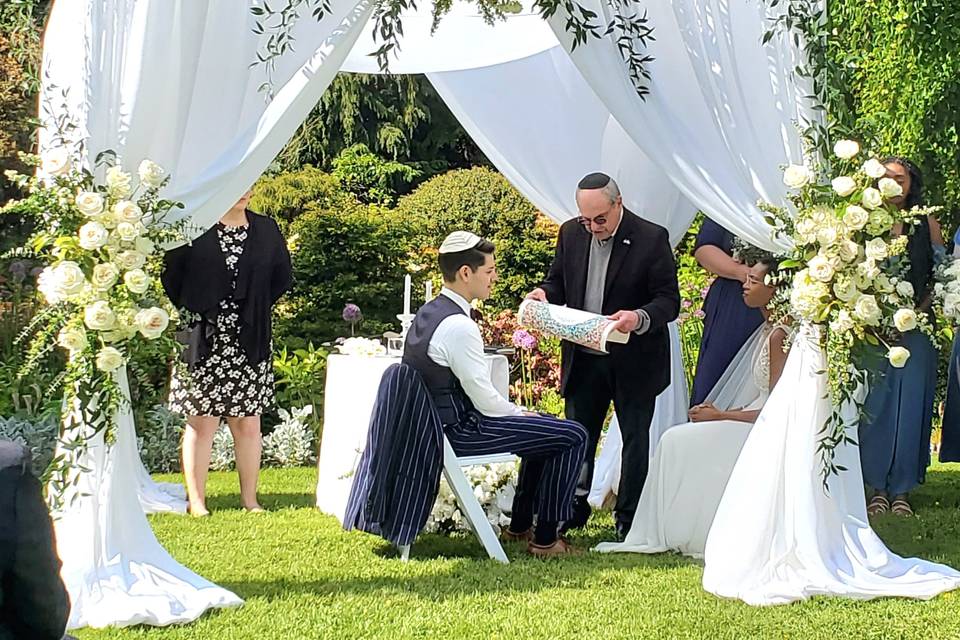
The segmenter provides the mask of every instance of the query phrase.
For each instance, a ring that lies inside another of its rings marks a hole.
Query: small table
[[[355,470],[365,447],[371,417],[382,375],[389,366],[401,361],[401,357],[391,356],[370,357],[332,354],[327,359],[323,431],[318,466],[318,477],[316,505],[322,512],[336,516],[342,524]],[[490,367],[492,384],[503,397],[509,398],[509,362],[504,355],[485,355]]]

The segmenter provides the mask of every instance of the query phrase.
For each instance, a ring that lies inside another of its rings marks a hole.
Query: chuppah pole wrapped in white
[[[62,573],[73,606],[67,628],[145,623],[159,625],[191,621],[211,607],[237,606],[243,601],[178,564],[155,539],[141,505],[142,498],[173,508],[176,501],[151,481],[139,457],[126,369],[127,361],[159,358],[164,361],[179,350],[172,335],[177,316],[159,281],[163,256],[158,247],[182,237],[184,223],[168,224],[166,215],[179,204],[162,199],[158,194],[169,178],[159,166],[147,159],[140,163],[137,179],[117,165],[115,154],[103,151],[85,169],[83,143],[48,150],[37,177],[9,174],[29,195],[6,208],[36,220],[36,231],[26,245],[32,254],[48,263],[37,280],[45,304],[26,331],[31,343],[21,377],[46,363],[45,356],[58,346],[68,354],[62,382],[65,394],[62,431],[53,461],[48,471],[48,498],[53,506]]]

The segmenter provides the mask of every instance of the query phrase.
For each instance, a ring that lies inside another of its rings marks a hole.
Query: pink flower
[[[688,299],[684,299],[682,302],[682,305],[684,309],[688,309],[692,307],[693,305],[692,301]]]
[[[537,345],[537,339],[524,329],[518,329],[513,333],[512,342],[515,347],[525,350],[533,350]]]

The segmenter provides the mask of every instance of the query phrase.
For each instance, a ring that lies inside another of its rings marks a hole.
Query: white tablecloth
[[[319,470],[316,504],[321,511],[336,516],[342,523],[348,499],[354,472],[365,446],[370,419],[383,372],[392,364],[400,362],[400,357],[367,357],[336,354],[329,356],[327,363],[322,441],[318,464]],[[487,355],[494,386],[504,397],[508,397],[509,379],[509,362],[503,355]]]

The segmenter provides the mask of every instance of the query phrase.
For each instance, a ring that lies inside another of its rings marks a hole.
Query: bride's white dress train
[[[867,520],[858,448],[844,445],[836,451],[836,462],[848,469],[829,479],[829,494],[824,491],[816,449],[818,434],[831,409],[826,394],[825,358],[817,343],[815,329],[804,326],[796,338],[781,377],[747,439],[729,479],[706,542],[703,587],[718,596],[740,599],[755,606],[787,603],[820,594],[860,599],[893,596],[927,599],[960,586],[960,572],[941,564],[892,554],[871,528]]]

